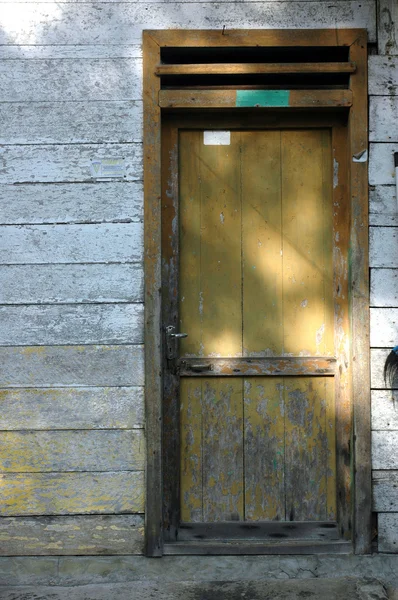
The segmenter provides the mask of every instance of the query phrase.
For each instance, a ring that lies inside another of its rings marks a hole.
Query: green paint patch
[[[289,102],[290,90],[238,90],[236,93],[236,107],[289,107]]]

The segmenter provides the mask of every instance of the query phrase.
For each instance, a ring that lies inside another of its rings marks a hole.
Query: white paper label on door
[[[204,145],[230,145],[230,131],[204,131]]]

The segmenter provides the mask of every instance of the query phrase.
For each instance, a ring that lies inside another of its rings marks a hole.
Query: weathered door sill
[[[353,551],[351,542],[342,540],[331,542],[319,542],[312,540],[283,541],[267,542],[235,540],[229,540],[217,541],[213,540],[211,541],[183,542],[166,543],[164,546],[164,555],[264,555],[297,554],[351,554]]]

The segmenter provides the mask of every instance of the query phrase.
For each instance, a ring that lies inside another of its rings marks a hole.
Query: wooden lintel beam
[[[260,74],[306,74],[339,73],[353,73],[357,70],[354,62],[321,62],[319,63],[234,63],[212,64],[164,64],[156,66],[155,73],[158,76],[163,76],[170,75],[175,76],[198,75],[237,75]]]
[[[291,108],[306,108],[323,107],[327,108],[348,107],[352,106],[352,92],[348,90],[185,90],[159,90],[159,107],[164,108]]]

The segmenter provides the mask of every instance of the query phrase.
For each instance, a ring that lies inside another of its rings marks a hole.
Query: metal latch
[[[177,358],[177,344],[178,340],[184,338],[188,337],[188,333],[176,333],[175,331],[176,327],[171,325],[166,327],[166,355],[168,360],[172,360]]]

